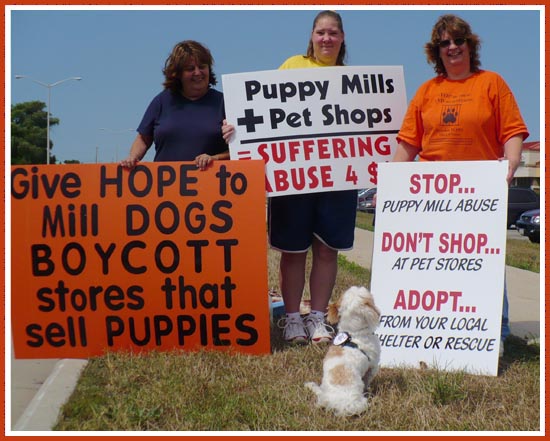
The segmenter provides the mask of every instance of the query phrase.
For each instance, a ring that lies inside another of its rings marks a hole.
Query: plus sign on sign
[[[262,71],[227,75],[222,76],[227,122],[235,127],[235,133],[230,142],[231,160],[262,159],[266,165],[266,190],[269,196],[377,187],[377,163],[391,161],[397,145],[396,136],[405,113],[407,100],[402,66],[362,66]]]

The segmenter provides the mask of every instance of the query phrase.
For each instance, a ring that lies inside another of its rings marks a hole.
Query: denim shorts
[[[269,198],[268,209],[268,219],[269,241],[271,247],[286,252],[305,252],[311,247],[314,236],[330,248],[341,251],[348,250],[353,247],[357,201],[357,190],[352,190],[303,194],[273,197]]]

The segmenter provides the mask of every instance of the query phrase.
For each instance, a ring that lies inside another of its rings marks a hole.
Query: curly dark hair
[[[446,76],[447,73],[439,54],[440,49],[439,44],[442,35],[446,30],[453,39],[460,38],[465,38],[469,48],[470,58],[470,72],[479,72],[481,64],[479,52],[481,44],[480,38],[472,32],[470,25],[465,21],[456,15],[448,14],[440,17],[432,29],[431,41],[425,44],[424,48],[428,63],[434,65],[434,70],[437,75]]]
[[[343,33],[344,31],[343,26],[343,22],[341,16],[337,12],[330,10],[326,10],[318,13],[313,22],[312,31],[314,30],[317,23],[321,18],[328,17],[332,18],[337,21],[338,26],[339,30]],[[346,54],[346,48],[345,41],[343,41],[340,48],[337,58],[336,62],[336,66],[342,66],[345,64]],[[306,53],[306,57],[310,58],[314,58],[313,42],[310,37],[310,39]]]
[[[178,93],[182,91],[182,85],[181,78],[184,66],[191,61],[195,61],[199,64],[207,64],[209,67],[209,84],[213,85],[217,84],[217,80],[212,68],[214,61],[209,49],[197,42],[192,40],[187,40],[177,43],[173,48],[171,53],[166,60],[163,72],[165,79],[163,85],[165,88]]]

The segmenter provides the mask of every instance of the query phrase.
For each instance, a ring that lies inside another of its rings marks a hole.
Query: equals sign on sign
[[[241,160],[250,160],[251,158],[251,151],[249,150],[245,151],[241,151],[237,152],[238,159]]]

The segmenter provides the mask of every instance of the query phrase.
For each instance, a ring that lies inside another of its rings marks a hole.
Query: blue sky
[[[98,6],[93,9],[40,9],[36,7],[11,8],[6,17],[6,50],[7,102],[13,104],[34,100],[47,101],[47,88],[26,79],[14,80],[15,75],[26,75],[47,84],[75,76],[82,77],[82,81],[67,81],[51,89],[51,114],[60,119],[60,125],[52,127],[53,152],[59,161],[74,159],[86,163],[109,162],[122,159],[128,152],[137,127],[150,100],[162,90],[162,67],[174,44],[185,39],[194,39],[209,47],[215,59],[214,70],[218,78],[217,88],[221,91],[221,76],[225,74],[276,69],[288,56],[305,53],[314,17],[318,11],[335,7],[280,7],[268,10],[267,6],[252,8],[209,7],[168,9],[137,7],[118,9]],[[527,141],[539,141],[541,137],[541,54],[544,30],[541,26],[541,10],[526,6],[520,8],[483,6],[475,9],[440,7],[406,9],[338,6],[345,28],[349,65],[400,65],[404,67],[407,100],[411,99],[419,85],[434,75],[424,56],[423,47],[437,18],[444,13],[453,12],[465,19],[482,39],[481,56],[482,68],[500,73],[514,92],[531,134]],[[150,151],[145,160],[153,160]]]

